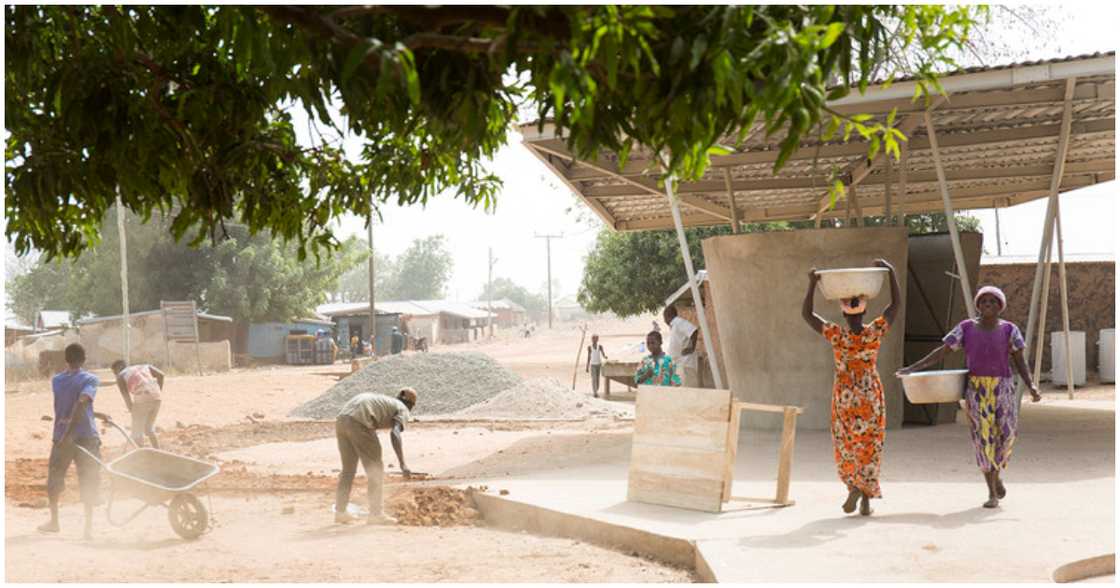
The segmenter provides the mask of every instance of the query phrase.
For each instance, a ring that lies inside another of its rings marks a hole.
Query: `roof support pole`
[[[116,198],[116,208],[120,255],[120,273],[122,292],[122,358],[126,364],[130,364],[130,316],[129,295],[127,275],[127,252],[126,245],[125,212],[118,187]],[[164,369],[169,369],[170,364]]]
[[[678,202],[674,193],[675,177],[671,176],[665,180],[665,194],[669,201],[677,235],[692,295],[695,302],[708,362],[717,389],[725,389],[715,356],[705,309],[699,286],[696,280],[695,272],[682,221]]]
[[[889,154],[887,154],[884,161],[885,167],[884,189],[885,195],[884,226],[894,226],[892,182],[893,163]]]
[[[909,167],[909,156],[910,150],[908,144],[904,143],[900,146],[901,154],[901,167],[899,175],[899,191],[898,226],[906,227],[906,208],[905,204],[907,196],[907,183]]]
[[[1071,401],[1074,397],[1073,366],[1072,345],[1070,331],[1070,320],[1066,266],[1064,258],[1064,252],[1060,212],[1060,203],[1055,203],[1055,226],[1057,241],[1059,268],[1059,279],[1063,326],[1065,337],[1066,379],[1068,397]]]
[[[729,168],[724,168],[723,173],[732,216],[731,225],[733,234],[737,234],[741,232],[740,222],[740,218],[735,198],[734,192],[732,188],[732,180]]]
[[[1042,271],[1041,287],[1042,291],[1038,317],[1040,327],[1038,331],[1037,343],[1035,349],[1035,358],[1033,374],[1033,381],[1038,382],[1041,376],[1042,357],[1045,344],[1045,338],[1049,291],[1050,289],[1052,248],[1048,246],[1045,249],[1045,261],[1040,263],[1037,269]],[[1047,219],[1052,227],[1054,218],[1053,214],[1048,214]],[[1021,404],[1022,391],[1018,390],[1018,398]],[[1026,339],[1028,345],[1032,339]],[[1033,306],[1030,313],[1034,313]]]
[[[961,287],[969,318],[976,317],[975,308],[972,295],[972,289],[964,258],[949,192],[948,185],[940,155],[935,130],[930,113],[926,111],[923,115],[931,150],[935,165],[947,223],[949,230],[957,266],[960,270],[960,278],[959,283]]]
[[[1027,330],[1027,342],[1032,341],[1037,326],[1040,331],[1045,331],[1045,323],[1037,321],[1039,296],[1042,290],[1043,272],[1042,264],[1045,257],[1048,266],[1057,209],[1057,200],[1069,145],[1072,122],[1072,101],[1076,84],[1076,78],[1067,78],[1064,99],[1064,107],[1057,152],[1050,184],[1050,193],[1040,246],[1039,259],[1032,288]],[[1019,397],[1021,401],[1023,390],[1019,389]]]

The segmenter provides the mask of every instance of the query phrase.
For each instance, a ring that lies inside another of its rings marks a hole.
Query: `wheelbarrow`
[[[116,428],[134,448],[109,462],[104,462],[82,447],[77,447],[95,461],[109,474],[110,486],[107,504],[107,518],[112,525],[121,527],[129,523],[149,507],[161,506],[167,509],[170,525],[179,536],[189,540],[198,538],[210,528],[210,515],[203,502],[190,491],[220,471],[217,465],[153,448],[141,448],[126,431],[109,418],[102,418],[103,422]],[[144,502],[142,506],[121,522],[114,518],[112,509],[114,498],[119,496],[137,498]]]

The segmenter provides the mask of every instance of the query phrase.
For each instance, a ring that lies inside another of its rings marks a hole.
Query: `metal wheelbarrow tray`
[[[116,526],[127,524],[150,506],[163,506],[168,509],[169,521],[174,531],[185,539],[194,539],[202,535],[209,527],[210,517],[206,507],[191,491],[201,483],[219,473],[217,465],[154,448],[140,448],[115,421],[104,421],[119,430],[135,448],[110,462],[102,462],[84,449],[79,447],[88,456],[98,462],[109,475],[111,484],[107,504],[107,515],[109,522]],[[143,506],[123,521],[119,522],[113,519],[112,506],[115,497],[134,497],[144,502]]]

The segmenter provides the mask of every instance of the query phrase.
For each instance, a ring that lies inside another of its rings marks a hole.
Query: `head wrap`
[[[842,313],[846,315],[858,315],[862,314],[866,311],[867,303],[867,296],[859,296],[858,299],[858,304],[854,306],[851,305],[851,301],[857,297],[847,298],[842,299],[840,302]]]
[[[1006,309],[1006,297],[1002,290],[994,286],[984,286],[978,290],[974,298],[974,304],[978,305],[981,297],[986,294],[994,296],[1000,302],[1000,312]]]

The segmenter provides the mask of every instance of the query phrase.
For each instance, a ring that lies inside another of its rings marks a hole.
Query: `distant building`
[[[38,311],[35,319],[34,328],[35,332],[39,332],[64,328],[72,326],[69,311],[48,310]]]
[[[494,322],[496,327],[505,328],[512,327],[524,324],[528,318],[527,310],[522,306],[506,298],[490,301],[482,300],[469,303],[472,307],[484,311],[492,309],[495,315]]]
[[[282,362],[285,357],[285,347],[287,336],[291,334],[302,334],[315,335],[318,330],[325,330],[334,336],[336,328],[335,323],[328,318],[307,317],[283,323],[279,322],[251,323],[249,327],[247,350],[250,357],[256,360],[275,361]]]
[[[413,338],[424,337],[431,343],[453,344],[472,341],[479,338],[487,323],[488,312],[475,308],[471,304],[440,300],[376,301],[377,325],[376,349],[378,354],[388,353],[392,328],[396,326]],[[324,304],[316,308],[317,312],[330,318],[338,327],[339,338],[343,346],[348,347],[350,335],[356,332],[363,338],[369,335],[369,302]]]
[[[13,320],[9,320],[5,322],[5,347],[12,345],[18,338],[34,333],[34,328],[30,326],[21,324]]]
[[[204,370],[228,370],[232,366],[231,343],[234,331],[233,318],[196,312],[200,344],[176,342],[165,344],[162,310],[129,313],[129,355],[132,362],[152,363],[158,366],[169,366],[186,371],[198,370],[199,363]],[[121,358],[123,342],[122,329],[122,315],[83,318],[77,322],[79,340],[86,350],[88,365],[95,367],[107,367],[114,361]]]

